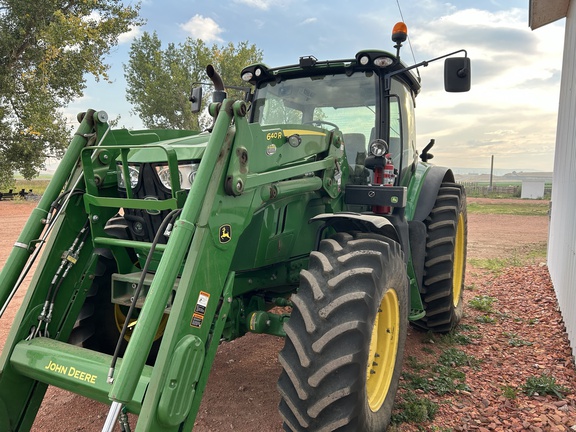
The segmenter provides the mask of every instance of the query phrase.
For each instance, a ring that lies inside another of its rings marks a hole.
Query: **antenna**
[[[409,34],[407,38],[411,53],[413,57],[413,63],[417,63],[414,51]],[[400,4],[400,0],[396,0],[396,1],[402,22],[406,22],[404,18],[402,10]],[[418,81],[421,81],[420,72],[419,74],[419,69],[415,69],[418,76]]]

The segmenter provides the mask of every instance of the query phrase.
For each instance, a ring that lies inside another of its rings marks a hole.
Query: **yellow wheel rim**
[[[378,312],[376,316],[371,338],[367,369],[367,398],[370,409],[374,412],[378,411],[381,407],[388,393],[391,384],[395,366],[398,348],[400,327],[400,314],[398,298],[396,291],[391,288],[386,293],[383,298]]]
[[[456,308],[460,302],[462,290],[465,259],[465,248],[464,217],[462,213],[459,214],[455,239],[455,244],[453,264],[453,304]]]
[[[123,327],[126,320],[126,316],[123,311],[121,306],[114,304],[114,316],[116,325],[119,332],[121,332]],[[164,314],[161,321],[156,333],[154,337],[154,342],[163,336],[168,319],[168,315]],[[124,338],[127,341],[129,341],[137,321],[137,318],[132,318],[131,320]]]

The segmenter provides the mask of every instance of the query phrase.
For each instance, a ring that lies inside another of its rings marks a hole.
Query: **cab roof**
[[[327,60],[320,61],[312,56],[301,57],[298,64],[289,65],[271,68],[262,63],[254,64],[243,69],[241,74],[243,80],[257,86],[262,82],[279,81],[285,79],[328,74],[351,74],[357,72],[365,72],[372,71],[382,76],[393,75],[400,80],[411,89],[414,95],[418,94],[421,88],[420,81],[405,64],[394,55],[388,52],[379,50],[364,50],[357,53],[355,58],[349,59]]]

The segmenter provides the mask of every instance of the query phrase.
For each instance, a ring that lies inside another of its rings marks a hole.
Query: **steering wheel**
[[[335,129],[339,129],[339,127],[335,124],[334,123],[322,120],[314,120],[306,122],[302,123],[304,124],[308,124],[321,126],[323,125],[327,125],[331,126]]]

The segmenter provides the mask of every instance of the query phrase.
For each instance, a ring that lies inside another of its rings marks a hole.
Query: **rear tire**
[[[278,384],[281,400],[279,408],[286,431],[346,431],[381,432],[388,426],[400,375],[408,322],[408,281],[402,252],[398,243],[382,236],[360,233],[353,234],[339,233],[332,238],[321,241],[319,251],[310,253],[309,269],[301,272],[301,283],[298,293],[292,296],[293,308],[291,318],[284,326],[287,336],[279,358],[283,369]]]
[[[434,207],[425,222],[427,230],[425,272],[422,297],[426,313],[425,317],[413,323],[424,330],[442,333],[449,332],[457,326],[463,315],[463,297],[466,260],[467,229],[466,197],[464,188],[460,185],[453,183],[442,183]]]

